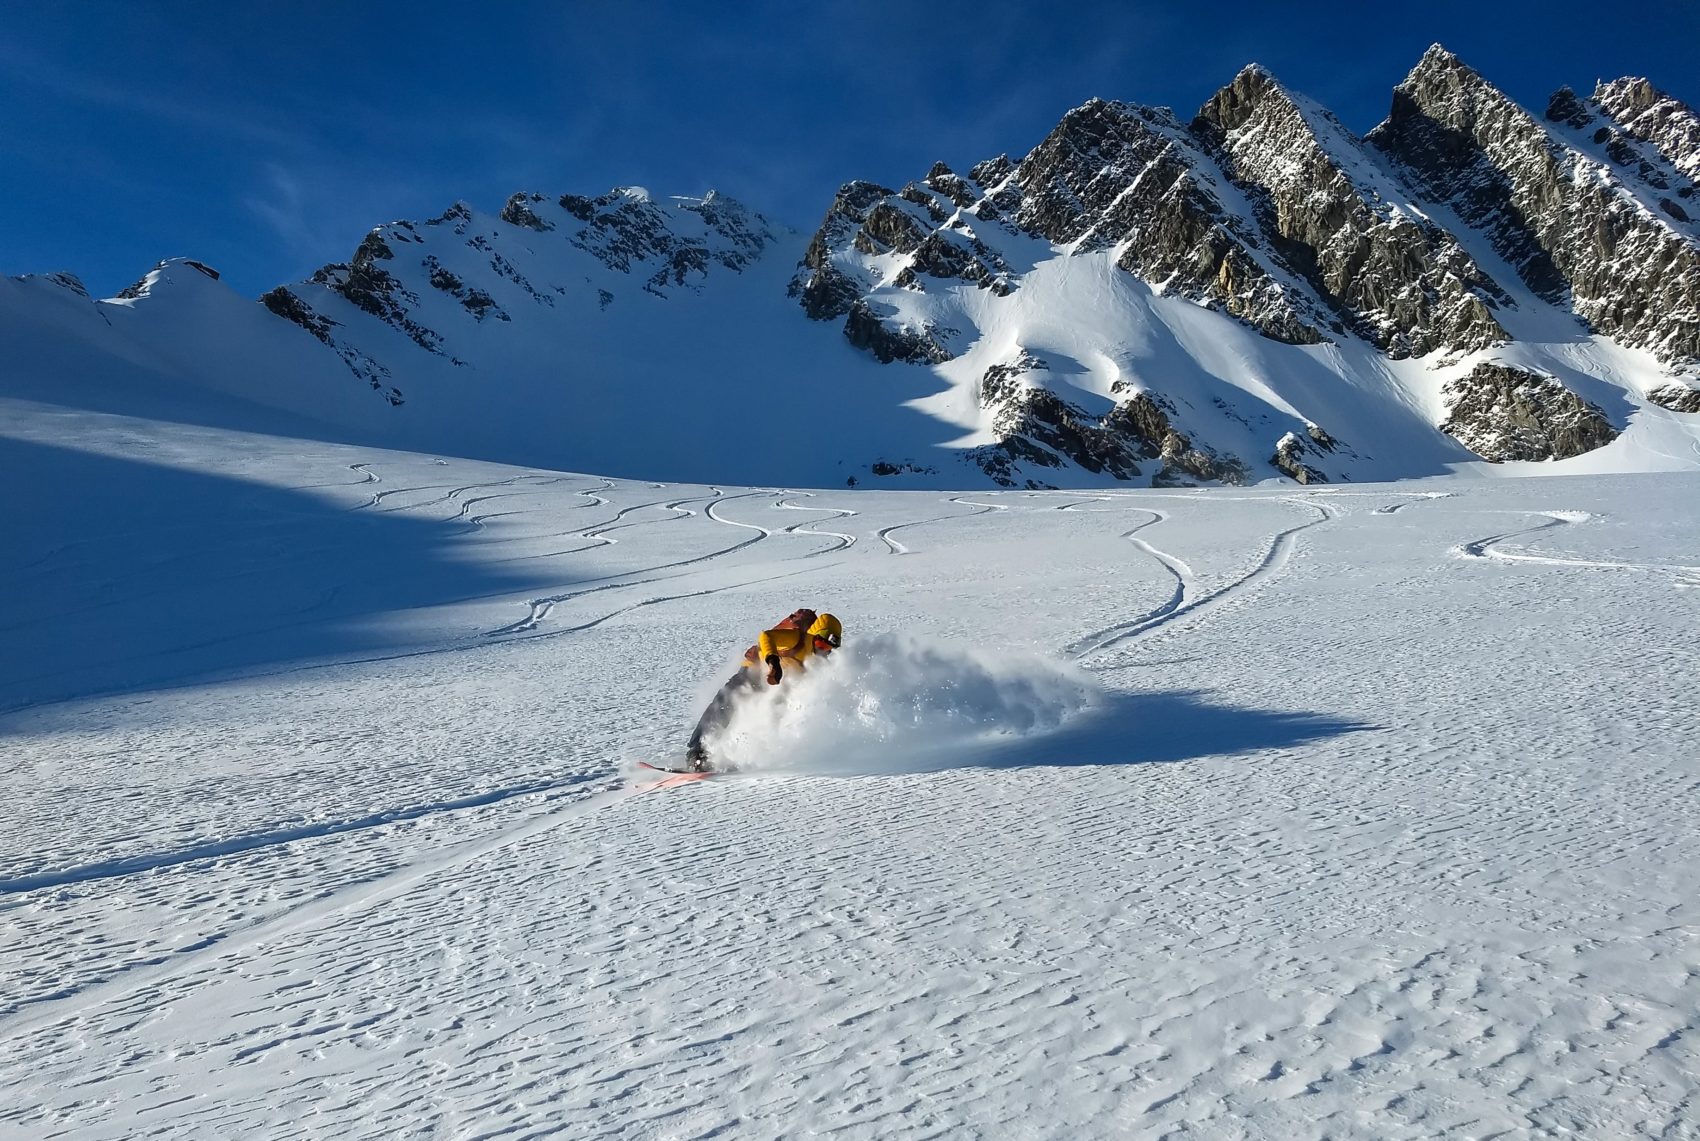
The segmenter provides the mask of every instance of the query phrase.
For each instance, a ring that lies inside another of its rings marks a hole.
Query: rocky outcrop
[[[390,373],[386,367],[351,345],[341,342],[333,333],[341,324],[317,312],[290,288],[279,286],[261,296],[261,302],[269,311],[302,328],[335,352],[355,376],[365,382],[391,406],[399,406],[405,403],[401,389],[389,383]]]
[[[41,275],[48,281],[84,299],[92,299],[85,285],[77,275],[62,271],[53,271]]]
[[[1094,416],[1077,404],[1063,399],[1036,379],[1050,369],[1046,362],[1024,352],[1012,360],[988,368],[979,383],[980,404],[993,413],[993,428],[1001,438],[998,443],[979,447],[969,454],[972,462],[1003,486],[1047,487],[1052,485],[1025,472],[1029,468],[1059,469],[1071,463],[1089,472],[1128,481],[1142,475],[1141,461],[1156,461],[1153,486],[1187,486],[1199,482],[1243,484],[1249,475],[1243,462],[1196,447],[1172,425],[1169,408],[1149,394],[1139,393],[1118,402],[1103,416]]]
[[[849,318],[855,301],[884,287],[925,290],[927,279],[967,282],[1007,297],[1020,283],[998,246],[1005,234],[1045,240],[1074,252],[1118,248],[1121,269],[1239,317],[1274,339],[1297,344],[1320,343],[1325,315],[1275,269],[1254,228],[1224,208],[1213,189],[1222,179],[1179,122],[1167,111],[1095,100],[1071,112],[1019,165],[1002,156],[973,166],[968,180],[937,163],[924,180],[896,191],[867,182],[845,184],[809,245],[791,289],[808,315],[817,319]]]
[[[1275,442],[1275,453],[1270,458],[1270,464],[1281,473],[1301,483],[1328,483],[1328,476],[1303,461],[1314,452],[1314,442],[1307,442],[1295,432],[1288,432]]]
[[[809,243],[797,273],[790,286],[791,295],[799,299],[805,313],[812,319],[823,320],[846,316],[870,283],[859,274],[854,276],[834,264],[834,255],[855,244],[856,237],[871,211],[895,192],[874,183],[858,181],[844,184],[838,192],[821,226]]]
[[[593,200],[566,195],[558,201],[571,218],[586,224],[575,227],[568,240],[618,272],[631,273],[639,263],[662,263],[650,280],[655,284],[683,284],[705,278],[710,263],[738,272],[747,267],[776,236],[762,217],[724,196],[711,191],[702,201],[678,200],[670,211],[658,204],[641,188],[619,188]]]
[[[331,332],[339,323],[317,312],[288,287],[279,286],[265,293],[260,299],[262,304],[273,313],[301,327],[327,346],[335,347]]]
[[[1647,398],[1650,402],[1670,410],[1683,413],[1700,413],[1700,385],[1688,383],[1669,383],[1658,387],[1648,392]]]
[[[1541,124],[1452,55],[1436,45],[1396,90],[1390,117],[1368,135],[1368,142],[1430,197],[1453,208],[1466,224],[1482,231],[1533,292],[1554,304],[1569,304],[1590,327],[1675,363],[1700,359],[1700,247],[1673,230],[1668,220],[1651,210],[1619,170],[1564,145]],[[1577,118],[1570,100],[1559,99],[1558,114],[1567,120]]]
[[[1105,427],[1077,405],[1063,400],[1048,388],[1025,379],[1049,368],[1043,361],[1023,353],[1015,360],[988,368],[980,381],[981,404],[994,413],[994,428],[1002,440],[976,450],[973,460],[996,481],[1006,486],[1015,486],[1017,464],[1059,469],[1070,461],[1095,474],[1105,472],[1125,481],[1141,474],[1130,440]],[[1028,479],[1028,487],[1049,486],[1042,481]]]
[[[504,322],[511,321],[511,317],[486,290],[468,286],[456,275],[442,267],[435,256],[428,255],[421,264],[429,271],[429,280],[434,287],[454,297],[480,322],[491,317]]]
[[[868,300],[858,300],[853,303],[844,326],[844,333],[850,343],[869,352],[883,363],[901,362],[937,364],[952,359],[954,354],[945,346],[942,332],[929,325],[912,326],[882,317]]]
[[[531,232],[515,243],[512,230],[458,202],[422,226],[403,221],[372,229],[349,262],[322,266],[308,282],[274,289],[260,299],[268,310],[302,328],[336,352],[352,371],[394,404],[402,403],[400,391],[390,382],[392,350],[375,345],[339,303],[343,301],[456,367],[467,363],[445,351],[449,338],[441,305],[429,301],[432,290],[452,298],[473,322],[515,323],[515,302],[541,312],[555,309],[558,298],[575,294],[564,282],[542,279],[552,265],[566,265],[558,254],[537,258],[535,250],[555,242],[590,256],[601,270],[631,278],[634,287],[663,298],[673,289],[698,289],[712,273],[743,271],[778,237],[762,216],[719,194],[658,205],[642,189],[620,188],[595,198],[566,195],[554,201],[535,193],[517,193],[503,206],[499,222]],[[615,294],[585,277],[573,283],[602,310],[611,305]]]
[[[1223,176],[1169,110],[1094,100],[1073,111],[973,209],[978,216],[1004,220],[1024,234],[1044,239],[1073,253],[1103,248],[1119,248],[1118,267],[1133,275],[1232,314],[1272,339],[1295,344],[1321,343],[1328,318],[1281,273],[1249,220],[1225,208],[1222,199]],[[995,159],[987,174],[1000,169]]]
[[[416,321],[409,314],[419,299],[383,263],[394,259],[394,252],[386,241],[383,227],[370,232],[357,250],[351,263],[324,266],[311,278],[315,284],[324,285],[366,312],[404,333],[422,348],[434,353],[441,353],[442,335]]]
[[[1448,413],[1440,429],[1489,462],[1551,460],[1581,455],[1611,442],[1619,434],[1604,413],[1550,376],[1502,365],[1483,363],[1466,376],[1446,383],[1440,392]]]
[[[1659,90],[1645,78],[1628,77],[1598,84],[1589,102],[1623,134],[1646,144],[1687,183],[1670,184],[1675,180],[1665,180],[1671,190],[1685,200],[1692,200],[1695,195],[1694,183],[1700,180],[1700,116],[1683,103]]]
[[[539,214],[534,207],[547,201],[544,195],[520,192],[511,196],[500,213],[502,220],[514,225],[528,228],[540,232],[545,232],[554,229],[554,224]]]
[[[1448,234],[1408,205],[1396,184],[1375,166],[1373,158],[1331,114],[1284,90],[1267,71],[1253,64],[1205,105],[1191,126],[1226,173],[1253,201],[1257,219],[1286,264],[1304,278],[1353,331],[1394,357],[1421,356],[1440,347],[1465,352],[1502,341],[1508,336],[1491,311],[1508,298]]]

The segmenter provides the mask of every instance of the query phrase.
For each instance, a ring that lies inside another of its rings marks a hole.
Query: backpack
[[[806,631],[813,625],[817,618],[816,612],[807,608],[800,608],[779,623],[776,628],[786,628]]]
[[[794,629],[806,632],[816,621],[817,613],[809,608],[799,608],[776,625],[773,629]],[[746,651],[744,656],[746,663],[753,664],[759,660],[759,645],[752,645]]]

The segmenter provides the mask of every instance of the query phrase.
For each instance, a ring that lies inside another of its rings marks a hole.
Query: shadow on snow
[[[1369,723],[1316,713],[1261,710],[1210,703],[1202,690],[1103,694],[1094,707],[1050,734],[966,737],[913,749],[893,741],[887,754],[821,767],[820,773],[834,775],[866,775],[882,773],[925,773],[967,768],[1073,767],[1164,763],[1265,752],[1383,728]]]
[[[350,508],[315,494],[8,438],[0,449],[0,483],[13,489],[9,526],[13,538],[0,561],[0,734],[31,731],[11,723],[20,711],[79,697],[135,693],[302,661],[418,650],[421,642],[397,627],[372,621],[381,615],[475,598],[513,594],[570,576],[559,560],[549,560],[548,579],[496,570],[455,554],[456,541],[467,525]]]

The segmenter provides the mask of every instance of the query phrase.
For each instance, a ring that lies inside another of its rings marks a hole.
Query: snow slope
[[[1695,474],[1197,491],[883,492],[656,483],[318,441],[280,415],[267,435],[188,418],[134,390],[102,410],[36,393],[0,402],[0,478],[12,492],[0,568],[0,792],[0,1135],[32,1138],[518,1136],[1393,1138],[1699,1136],[1700,911],[1695,628],[1700,590]],[[630,763],[669,755],[755,630],[802,603],[835,610],[849,631],[843,656],[770,696],[724,745],[749,771],[684,788],[645,792]]]

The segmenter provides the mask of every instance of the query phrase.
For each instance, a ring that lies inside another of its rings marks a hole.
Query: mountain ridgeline
[[[1118,268],[1155,289],[1227,314],[1270,340],[1300,347],[1363,341],[1387,358],[1454,366],[1445,381],[1427,377],[1440,402],[1438,427],[1487,461],[1565,458],[1610,443],[1618,433],[1612,417],[1550,371],[1495,362],[1495,350],[1550,337],[1555,315],[1573,340],[1594,333],[1647,353],[1669,378],[1639,386],[1642,401],[1690,413],[1700,408],[1694,376],[1700,357],[1700,117],[1640,79],[1605,84],[1587,101],[1563,88],[1539,122],[1438,45],[1395,90],[1390,117],[1363,139],[1355,138],[1329,111],[1285,89],[1262,67],[1248,66],[1185,124],[1167,110],[1094,100],[1068,113],[1045,140],[1018,162],[1000,155],[959,175],[941,164],[899,191],[863,182],[844,187],[808,250],[793,289],[810,317],[842,321],[846,337],[883,360],[944,362],[958,354],[962,330],[927,318],[904,294],[966,283],[1004,297],[1023,286],[1002,247],[1014,236],[1043,241],[1063,258],[1104,250]],[[1261,456],[1210,457],[1207,430],[1186,433],[1159,376],[1140,376],[1107,412],[1061,400],[1041,382],[1011,385],[1009,378],[1042,376],[1045,359],[1022,349],[986,368],[981,398],[1002,408],[1005,440],[980,454],[1047,463],[1053,458],[1129,472],[1147,460],[1163,479],[1222,478]],[[1339,442],[1328,433],[1326,400],[1305,408],[1306,430],[1273,443],[1268,461],[1300,481],[1326,478]],[[1400,369],[1420,394],[1425,377]],[[1372,451],[1388,441],[1353,439]]]
[[[1623,438],[1639,430],[1700,437],[1700,116],[1640,78],[1603,83],[1586,99],[1564,87],[1537,118],[1438,45],[1395,87],[1388,117],[1363,137],[1257,65],[1247,66],[1187,121],[1168,109],[1094,99],[1072,110],[1022,159],[996,155],[959,172],[942,163],[902,187],[846,182],[811,235],[795,233],[723,195],[659,201],[633,187],[594,197],[516,194],[495,218],[458,204],[434,221],[377,227],[351,258],[261,298],[267,311],[298,328],[288,375],[328,368],[370,390],[357,419],[422,447],[464,447],[494,458],[659,477],[827,484],[1066,486],[1406,478],[1473,461],[1552,461],[1619,448],[1618,470],[1638,462]],[[833,423],[808,449],[742,449],[743,466],[720,466],[715,423]],[[166,299],[169,263],[121,299],[135,310]],[[312,414],[291,389],[274,358],[267,399]],[[642,456],[609,449],[622,433],[645,440]]]

